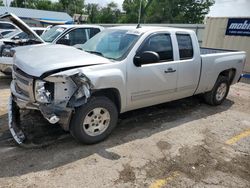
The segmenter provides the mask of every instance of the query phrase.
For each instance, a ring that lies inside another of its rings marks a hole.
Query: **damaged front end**
[[[69,73],[66,71],[61,73],[53,74],[42,79],[40,78],[35,78],[31,76],[26,74],[16,67],[14,66],[13,76],[13,80],[11,84],[11,89],[12,95],[10,99],[9,106],[9,128],[12,135],[15,140],[18,144],[24,145],[26,141],[25,133],[22,129],[20,125],[20,116],[19,111],[23,109],[28,109],[39,110],[43,116],[50,124],[54,124],[58,123],[64,130],[68,131],[72,113],[74,112],[75,108],[82,105],[86,103],[91,94],[92,85],[89,79],[79,70]]]

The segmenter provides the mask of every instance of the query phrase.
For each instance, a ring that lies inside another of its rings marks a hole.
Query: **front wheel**
[[[214,106],[219,105],[225,100],[228,94],[230,86],[228,78],[223,76],[219,76],[213,88],[210,92],[205,93],[204,96],[205,102],[209,104]]]
[[[117,123],[118,117],[118,113],[116,105],[112,101],[106,97],[93,97],[85,104],[76,109],[76,111],[72,118],[70,126],[70,131],[73,137],[82,143],[87,144],[93,144],[101,141],[108,137],[109,135],[115,127]]]

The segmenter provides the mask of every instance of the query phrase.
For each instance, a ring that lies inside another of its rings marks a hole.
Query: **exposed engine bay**
[[[13,48],[22,46],[38,44],[41,44],[41,42],[37,40],[29,39],[17,39],[19,40],[6,41],[2,42],[5,44],[1,45],[0,50],[0,57],[13,57],[15,52],[15,50]]]

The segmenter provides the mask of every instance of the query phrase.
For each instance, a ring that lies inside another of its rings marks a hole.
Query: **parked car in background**
[[[13,68],[13,80],[11,84],[12,97],[10,101],[9,112],[9,127],[15,141],[20,144],[25,144],[26,138],[19,121],[19,109],[34,109],[40,111],[44,118],[52,124],[59,123],[63,129],[70,132],[74,138],[83,143],[92,144],[104,140],[116,126],[119,114],[136,109],[171,101],[199,94],[203,95],[207,103],[211,105],[220,105],[226,98],[231,85],[238,82],[246,60],[246,53],[242,51],[235,51],[204,48],[200,48],[195,32],[188,30],[175,28],[147,27],[136,28],[132,26],[125,26],[106,29],[76,49],[72,47],[61,45],[28,46],[16,49],[15,61]]]
[[[9,22],[4,21],[0,21],[0,39],[2,38],[7,34],[13,31],[18,30],[18,27],[17,27],[13,24]]]
[[[28,34],[28,33],[22,31],[18,29],[19,30],[15,30],[7,34],[0,39],[0,55],[1,53],[0,62],[0,71],[8,75],[9,74],[11,74],[12,70],[13,58],[8,56],[12,52],[10,51],[13,45],[23,43],[21,42],[27,41],[31,38],[30,37]],[[36,34],[40,35],[44,32],[46,28],[38,27],[31,27],[31,28]]]
[[[96,34],[104,29],[103,27],[95,25],[60,25],[52,27],[44,32],[41,36],[36,32],[33,31],[31,27],[26,24],[20,19],[13,14],[9,13],[8,14],[2,15],[0,19],[8,19],[16,25],[24,34],[27,38],[23,39],[23,38],[19,36],[15,36],[18,40],[7,40],[3,39],[3,44],[0,48],[0,71],[6,74],[11,74],[12,67],[13,61],[13,56],[14,52],[12,49],[19,46],[22,46],[38,44],[62,44],[72,46],[76,45],[83,44],[92,37]]]
[[[0,32],[0,40],[2,37],[3,39],[6,34],[7,36],[7,34],[12,32],[16,30],[3,30],[1,31]]]
[[[41,37],[46,43],[61,44],[72,46],[79,44],[83,44],[88,40],[98,33],[104,29],[103,27],[95,25],[88,25],[84,24],[86,25],[59,25],[52,27],[41,35]]]
[[[22,31],[18,29],[19,30],[15,30],[11,32],[10,32],[4,36],[0,39],[0,45],[4,43],[5,41],[18,40],[28,40],[29,38],[29,37],[28,33]],[[30,27],[33,31],[37,33],[39,36],[43,34],[43,33],[46,29],[47,28],[39,27]]]
[[[7,30],[15,30],[19,28],[14,24],[10,22],[2,21],[0,21],[0,31]]]

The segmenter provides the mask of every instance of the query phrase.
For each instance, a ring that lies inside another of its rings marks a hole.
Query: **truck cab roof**
[[[163,30],[161,31],[177,32],[181,32],[192,33],[193,31],[191,30],[178,28],[166,27],[149,26],[143,26],[143,25],[139,28],[138,28],[135,26],[123,26],[111,27],[107,29],[114,29],[127,30],[132,31],[130,32],[137,34],[135,33],[142,34],[148,32],[154,32],[159,31]]]

